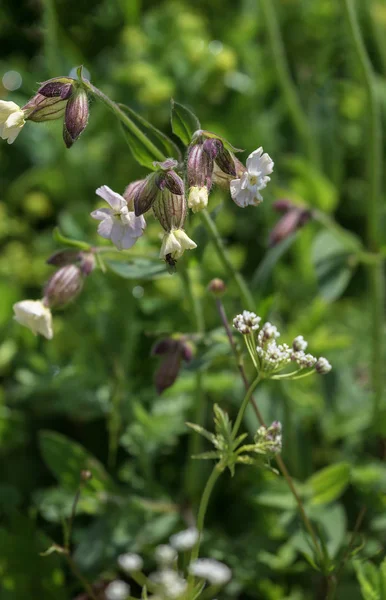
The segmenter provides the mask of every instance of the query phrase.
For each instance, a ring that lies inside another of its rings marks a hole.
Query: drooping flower
[[[11,101],[6,101],[0,100],[0,137],[8,142],[9,145],[13,143],[23,127],[25,123],[25,113],[17,104]]]
[[[207,580],[211,585],[222,586],[229,582],[232,574],[231,571],[227,565],[214,559],[204,558],[200,558],[192,562],[189,566],[189,572],[193,575]]]
[[[98,227],[98,232],[100,236],[106,239],[110,239],[119,250],[131,248],[142,234],[146,226],[145,220],[142,215],[137,217],[134,212],[130,211],[126,201],[123,197],[104,185],[96,190],[96,194],[102,198],[109,204],[111,208],[103,208],[92,211],[91,216],[95,219],[101,221]]]
[[[160,252],[160,257],[165,259],[169,256],[174,260],[176,260],[182,256],[185,250],[193,249],[197,247],[196,243],[190,239],[183,229],[173,229],[170,231],[165,233],[163,239]]]
[[[15,320],[20,324],[30,329],[35,335],[39,334],[42,335],[48,339],[52,339],[53,335],[52,322],[52,317],[50,309],[40,300],[23,300],[13,305]]]
[[[260,147],[249,155],[246,163],[247,169],[240,178],[234,179],[230,182],[230,189],[232,198],[237,205],[241,207],[245,207],[249,205],[257,205],[263,201],[260,190],[264,189],[270,180],[269,176],[273,170],[274,163],[268,154],[263,152],[263,148]]]

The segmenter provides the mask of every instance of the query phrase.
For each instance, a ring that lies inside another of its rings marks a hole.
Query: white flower
[[[126,200],[120,195],[111,190],[108,186],[104,185],[96,190],[96,194],[102,198],[109,204],[111,208],[103,208],[92,211],[91,216],[95,219],[101,221],[98,230],[99,235],[106,239],[110,239],[119,250],[131,248],[142,234],[146,226],[143,215],[137,217],[134,212],[129,211]]]
[[[173,259],[177,259],[181,257],[185,250],[189,249],[193,249],[197,247],[194,241],[189,238],[183,229],[173,229],[169,232],[166,232],[164,235],[160,252],[160,258],[164,258],[170,254]]]
[[[170,537],[170,543],[176,550],[181,551],[186,551],[192,549],[198,541],[199,533],[197,529],[193,527],[182,531],[175,534]]]
[[[7,140],[9,144],[13,143],[20,132],[25,123],[25,113],[17,104],[11,101],[6,101],[0,100],[0,137],[5,140]]]
[[[125,600],[129,596],[130,590],[130,586],[125,582],[121,580],[115,580],[108,584],[105,590],[105,597],[109,600]]]
[[[29,328],[35,335],[40,334],[48,339],[52,339],[53,335],[52,322],[52,317],[50,309],[44,305],[42,301],[24,300],[13,305],[15,315],[14,316],[15,320],[22,325]]]
[[[192,209],[193,213],[199,212],[200,211],[207,207],[208,203],[208,190],[206,186],[202,187],[192,186],[189,191],[188,203],[188,207]]]
[[[177,558],[177,553],[175,549],[171,546],[166,544],[161,544],[156,547],[155,552],[155,559],[159,564],[164,565],[168,565],[173,563]]]
[[[224,564],[214,559],[201,558],[196,560],[189,565],[189,572],[193,575],[207,580],[211,585],[225,585],[231,578],[231,570]]]
[[[125,572],[129,573],[132,571],[140,571],[143,566],[143,559],[138,554],[132,553],[126,553],[118,556],[118,564]]]
[[[328,360],[323,357],[319,357],[315,365],[315,367],[316,371],[320,374],[326,374],[331,371],[332,367]]]
[[[162,597],[169,600],[180,598],[187,588],[187,581],[176,572],[175,570],[166,568],[158,572],[156,572],[150,575],[150,579],[156,584],[157,588],[156,592],[159,592]]]
[[[260,147],[249,155],[246,163],[247,171],[242,174],[240,178],[234,179],[230,182],[230,190],[232,198],[238,206],[245,207],[248,205],[258,205],[263,199],[259,191],[265,188],[270,179],[269,175],[273,170],[274,163],[268,154],[263,152],[263,148]]]
[[[292,346],[294,350],[294,351],[298,352],[301,351],[305,351],[308,345],[309,344],[305,341],[303,336],[302,335],[298,335],[293,341]]]

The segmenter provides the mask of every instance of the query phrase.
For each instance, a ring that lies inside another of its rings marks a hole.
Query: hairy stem
[[[296,87],[292,79],[276,14],[274,0],[261,0],[262,12],[269,39],[270,48],[273,58],[279,84],[286,102],[291,118],[299,136],[303,143],[310,161],[317,165],[320,163],[320,157],[315,135],[311,128],[301,104]]]
[[[363,40],[358,23],[353,0],[341,0],[344,15],[347,23],[356,57],[356,61],[361,70],[363,83],[367,93],[368,129],[367,175],[368,179],[367,218],[367,243],[369,252],[379,253],[381,242],[380,224],[381,220],[381,201],[380,188],[382,161],[382,127],[379,104],[377,97],[375,77]],[[379,412],[382,401],[383,387],[383,312],[385,288],[383,266],[380,262],[372,265],[368,265],[371,300],[372,338],[372,359],[371,363],[372,385],[374,395],[373,414],[373,420],[374,428],[377,429],[379,418]]]
[[[324,558],[316,535],[313,527],[306,513],[301,499],[297,491],[290,474],[280,454],[275,456],[280,471],[286,480],[287,484],[297,503],[299,512],[305,526],[313,542],[317,554],[321,560]],[[247,378],[243,364],[240,358],[234,338],[231,330],[229,324],[224,306],[221,300],[217,299],[216,301],[219,314],[231,346],[232,350],[237,362],[238,368],[248,394],[251,387]],[[249,398],[260,425],[266,426],[265,422],[256,401],[253,397],[253,388]]]
[[[234,281],[239,291],[241,299],[245,308],[251,311],[254,307],[254,300],[242,275],[236,270],[231,261],[215,224],[207,210],[203,209],[199,214],[206,229],[215,247],[217,253],[228,274]]]

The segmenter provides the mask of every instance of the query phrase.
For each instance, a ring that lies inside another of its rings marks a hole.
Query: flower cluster
[[[44,288],[42,300],[24,300],[14,304],[14,319],[20,324],[30,329],[35,335],[39,334],[48,339],[52,339],[53,335],[52,317],[51,308],[62,308],[75,299],[82,290],[85,278],[93,271],[95,264],[95,258],[92,252],[78,252],[70,250],[64,250],[53,255],[47,262],[60,267],[51,277]]]
[[[188,575],[210,584],[218,589],[228,583],[231,578],[231,571],[225,564],[213,559],[202,558],[192,561],[187,567],[185,572],[178,569],[178,552],[186,552],[192,550],[199,538],[198,530],[192,527],[172,535],[169,540],[170,544],[162,544],[156,547],[154,557],[158,568],[147,577],[142,571],[143,567],[143,558],[136,553],[126,553],[118,556],[118,565],[123,572],[128,575],[141,586],[145,585],[149,600],[184,600],[191,596],[195,584],[194,580],[189,583]],[[130,587],[124,580],[116,579],[108,584],[105,590],[106,600],[126,600],[130,593]],[[205,589],[202,585],[201,592]]]
[[[280,421],[275,421],[268,427],[262,426],[258,429],[254,439],[257,448],[261,448],[261,452],[267,455],[273,455],[280,453],[282,449],[282,427]]]
[[[288,373],[282,374],[279,378],[292,377],[298,377],[301,370],[312,369],[302,375],[308,375],[314,372],[321,374],[326,374],[332,369],[330,364],[325,357],[317,358],[306,352],[308,344],[300,334],[293,341],[291,346],[285,343],[277,344],[277,338],[281,337],[277,327],[268,322],[260,326],[261,318],[252,312],[244,311],[233,319],[233,325],[245,338],[246,344],[256,368],[262,376],[276,378],[277,374],[292,364],[296,365],[296,369]]]

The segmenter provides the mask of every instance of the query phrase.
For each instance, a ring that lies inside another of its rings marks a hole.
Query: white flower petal
[[[263,152],[263,148],[259,146],[259,148],[251,153],[248,158],[246,162],[247,169],[249,174],[252,175],[258,175],[260,170],[260,158]]]
[[[114,211],[112,209],[104,208],[101,208],[97,209],[91,213],[91,217],[97,220],[104,220],[109,217],[111,217],[114,215]]]
[[[122,250],[123,248],[122,244],[122,240],[125,234],[126,229],[125,225],[123,225],[119,219],[115,218],[114,220],[113,218],[113,226],[112,226],[110,238],[113,243],[117,248],[117,249]]]
[[[169,254],[174,255],[177,253],[183,252],[181,246],[181,245],[175,236],[173,231],[172,231],[164,234],[164,235],[160,252],[160,258],[165,258]]]
[[[19,106],[15,103],[12,101],[8,101],[0,100],[0,120],[2,121],[6,120],[11,113],[21,110]]]
[[[112,217],[107,217],[99,224],[98,229],[98,234],[105,239],[111,239],[111,234],[114,222],[114,218]]]
[[[123,235],[120,242],[120,249],[128,249],[132,247],[136,242],[137,241],[139,236],[135,235],[132,229],[128,227],[124,227],[123,231],[124,231]]]
[[[183,251],[189,249],[194,249],[198,246],[197,245],[193,240],[189,238],[185,231],[182,229],[178,229],[174,231],[174,234],[180,244]]]
[[[48,339],[52,339],[53,335],[52,322],[52,317],[50,309],[41,302],[43,301],[26,300],[15,303],[13,307],[15,315],[14,319],[22,325],[28,328],[35,334],[40,334]]]
[[[2,101],[2,106],[0,109],[1,138],[8,140],[8,144],[13,143],[20,132],[25,123],[25,118],[24,111],[18,107],[15,103]]]
[[[109,187],[105,185],[100,187],[96,190],[96,194],[105,200],[111,207],[115,212],[119,212],[124,206],[128,206],[124,198],[109,188]]]

